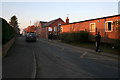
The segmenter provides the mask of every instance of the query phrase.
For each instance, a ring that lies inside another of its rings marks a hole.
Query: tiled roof
[[[104,17],[92,19],[82,21],[70,23],[68,24],[73,24],[83,22],[89,21],[93,20],[102,19],[113,17],[120,16],[120,14],[119,14],[117,15],[116,15]],[[61,24],[64,25],[69,25],[67,24]]]
[[[40,22],[42,27],[44,27],[47,22],[41,21]]]
[[[59,19],[61,18],[56,19],[48,22],[46,22],[40,21],[40,22],[42,26],[43,27],[47,27],[52,24]]]

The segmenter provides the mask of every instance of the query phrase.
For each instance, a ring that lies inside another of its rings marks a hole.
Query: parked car
[[[36,34],[34,33],[27,33],[26,36],[26,41],[32,41],[36,42]]]

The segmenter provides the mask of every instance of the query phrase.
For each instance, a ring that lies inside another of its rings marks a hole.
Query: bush
[[[67,42],[76,42],[74,43],[79,42],[88,42],[88,39],[89,33],[85,31],[81,31],[77,32],[67,33],[62,33],[61,36],[60,36],[62,41]]]
[[[120,40],[115,40],[114,44],[113,45],[114,47],[120,50]]]
[[[0,18],[2,21],[2,44],[5,44],[6,43],[10,40],[15,36],[15,31],[7,22],[7,21],[1,18]]]

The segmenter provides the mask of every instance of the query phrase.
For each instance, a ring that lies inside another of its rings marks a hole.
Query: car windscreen
[[[29,33],[28,32],[27,37],[33,36],[31,37],[36,37],[36,34],[34,33]]]

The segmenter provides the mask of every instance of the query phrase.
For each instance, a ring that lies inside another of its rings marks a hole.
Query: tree
[[[15,15],[11,17],[10,22],[9,22],[11,26],[15,29],[16,33],[19,34],[20,33],[20,29],[19,29],[17,17]]]
[[[14,27],[18,27],[18,21],[16,16],[14,16],[16,15],[12,16],[10,20],[10,24]]]

